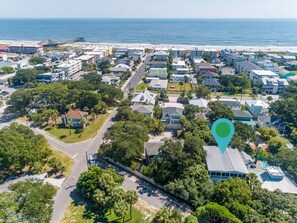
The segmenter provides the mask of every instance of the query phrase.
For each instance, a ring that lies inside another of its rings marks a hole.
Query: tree
[[[72,123],[71,121],[67,121],[66,123],[66,127],[68,127],[69,133],[69,135],[71,135],[71,131]]]
[[[55,187],[47,183],[45,185],[41,180],[33,179],[28,179],[9,186],[10,193],[0,193],[0,220],[4,222],[40,222],[49,223],[52,215],[53,209],[54,196],[56,192]]]
[[[260,137],[264,140],[269,140],[274,137],[278,136],[278,131],[274,128],[263,126],[261,126],[258,130],[259,134],[260,132]]]
[[[65,171],[65,167],[60,160],[59,160],[55,157],[51,157],[48,161],[49,166],[51,167],[53,172],[56,174],[60,172],[63,173]]]
[[[86,80],[90,82],[91,83],[96,85],[101,83],[102,79],[102,76],[100,75],[96,72],[90,72],[88,73],[83,75],[84,80]]]
[[[136,191],[134,190],[128,190],[126,194],[126,200],[130,205],[130,219],[132,219],[132,205],[136,203],[138,200],[138,195]]]
[[[36,65],[41,64],[45,62],[45,59],[38,57],[33,57],[29,59],[29,63],[32,65]]]
[[[246,177],[246,181],[249,186],[250,186],[251,191],[253,191],[256,189],[254,188],[259,188],[261,185],[260,181],[258,179],[257,175],[253,173],[249,173]]]
[[[224,118],[231,120],[235,119],[234,118],[234,115],[230,107],[218,101],[214,101],[209,103],[209,107],[211,111],[209,117],[210,121],[213,122],[217,120],[217,119]]]
[[[136,162],[142,157],[143,151],[143,145],[148,139],[148,132],[146,126],[142,123],[138,122],[126,121],[120,121],[115,123],[112,127],[110,131],[105,134],[104,139],[105,143],[102,144],[98,153],[111,158],[121,163],[126,165],[131,166],[132,162]]]
[[[267,98],[268,102],[271,102],[273,100],[272,96],[268,96]]]
[[[184,223],[198,223],[198,219],[194,216],[193,215],[189,215],[184,219]]]
[[[200,108],[199,107],[195,105],[192,105],[188,104],[190,105],[185,105],[185,108],[183,113],[187,120],[189,121],[193,121],[196,115],[200,110]]]
[[[287,146],[287,140],[281,137],[275,137],[271,138],[268,142],[268,148],[271,153],[274,154],[278,153],[279,151],[286,148]]]
[[[157,104],[154,108],[154,116],[157,120],[161,120],[162,116],[162,108],[158,105]]]
[[[124,220],[121,222],[125,222],[125,216],[127,215],[129,208],[129,207],[128,203],[123,200],[120,200],[116,202],[114,206],[114,212],[116,216],[121,218]]]
[[[184,86],[184,82],[182,81],[179,82],[180,88],[180,92],[182,89],[183,84]]]
[[[210,202],[204,206],[197,208],[196,213],[195,211],[195,216],[197,216],[199,222],[202,223],[207,223],[211,222],[216,223],[222,222],[235,223],[242,223],[242,221],[235,217],[227,208],[216,203]]]
[[[15,85],[20,85],[24,84],[28,82],[36,83],[37,81],[36,77],[37,73],[38,72],[34,69],[20,69],[18,70],[17,70],[16,74],[12,79],[12,83]]]
[[[195,90],[196,96],[199,98],[208,98],[211,93],[211,90],[207,88],[202,85],[198,85],[196,89]]]
[[[162,207],[156,214],[152,222],[155,223],[182,223],[182,217],[180,213],[176,209],[172,210],[172,211],[165,207]]]
[[[9,74],[14,73],[14,68],[7,66],[3,66],[0,70],[0,74]]]
[[[19,89],[13,93],[8,101],[8,105],[12,106],[10,108],[12,112],[20,113],[22,115],[26,114],[26,110],[33,100],[33,96],[32,91],[23,89]]]

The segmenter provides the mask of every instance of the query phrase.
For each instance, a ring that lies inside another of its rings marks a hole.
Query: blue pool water
[[[269,165],[267,162],[263,161],[261,161],[262,166],[264,169],[268,167]]]

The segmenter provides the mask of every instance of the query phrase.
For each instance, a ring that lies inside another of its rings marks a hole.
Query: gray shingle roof
[[[144,145],[146,152],[148,156],[154,156],[159,154],[159,151],[160,147],[164,145],[165,143],[165,141],[157,141],[153,142],[145,142]]]
[[[234,116],[235,117],[241,117],[248,118],[252,118],[252,116],[248,111],[242,110],[233,110]]]

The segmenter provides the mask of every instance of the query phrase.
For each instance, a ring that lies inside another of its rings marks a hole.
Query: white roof
[[[252,70],[252,72],[259,76],[279,76],[277,74],[269,70]]]
[[[165,103],[160,107],[165,108],[177,108],[184,109],[184,108],[183,104],[179,103]]]
[[[266,85],[270,82],[273,85],[277,85],[281,83],[284,85],[288,86],[289,84],[287,80],[285,79],[284,79],[277,77],[270,78],[268,77],[263,77],[262,79],[261,77],[261,82],[265,85]]]
[[[189,100],[189,104],[195,105],[201,108],[207,108],[208,106],[208,102],[204,99],[200,98],[195,99]]]
[[[207,153],[206,161],[208,170],[214,172],[218,171],[219,172],[233,172],[247,174],[249,173],[242,157],[237,149],[233,149],[229,148],[226,149],[225,153],[222,153],[219,147],[215,146],[203,146],[204,149]]]
[[[267,109],[268,107],[269,109],[269,104],[268,104],[261,100],[246,100],[246,104],[250,107],[255,106],[262,106],[262,107]]]
[[[172,65],[182,66],[186,66],[186,65],[185,61],[179,60],[178,61],[174,61]]]
[[[141,92],[132,99],[131,102],[138,103],[142,103],[155,105],[155,95],[149,91],[147,90]]]
[[[80,61],[76,60],[70,60],[66,61],[63,63],[57,66],[57,68],[67,68],[79,63],[82,63]]]
[[[83,55],[75,59],[80,60],[89,60],[95,57],[92,55]]]
[[[168,80],[153,79],[153,81],[152,79],[149,86],[155,88],[164,88],[166,89],[168,84]]]

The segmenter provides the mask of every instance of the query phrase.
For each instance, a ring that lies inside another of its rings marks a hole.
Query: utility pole
[[[87,168],[89,169],[89,162],[88,155],[87,151],[85,151],[87,164]]]

